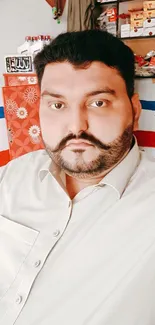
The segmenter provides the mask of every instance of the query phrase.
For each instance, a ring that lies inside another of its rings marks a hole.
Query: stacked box
[[[155,35],[155,0],[151,1],[145,1],[143,2],[144,16],[144,27],[143,36],[151,36]]]
[[[122,24],[121,27],[121,36],[122,38],[129,37],[130,37],[130,29],[131,25],[129,24]]]
[[[132,12],[131,15],[131,26],[130,37],[138,37],[143,35],[143,28],[144,14],[143,10],[139,10],[141,11]]]
[[[116,24],[117,18],[117,8],[115,7],[111,8],[110,7],[107,11],[107,17],[108,19],[106,28],[108,32],[116,36],[117,30]]]

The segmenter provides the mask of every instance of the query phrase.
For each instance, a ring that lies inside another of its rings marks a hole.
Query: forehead
[[[71,64],[67,62],[63,62],[61,63],[53,63],[46,65],[43,76],[41,86],[42,91],[46,90],[50,91],[51,89],[57,90],[65,95],[68,92],[74,91],[75,89],[82,94],[86,92],[91,89],[96,89],[102,87],[107,87],[111,89],[115,90],[116,93],[121,91],[126,92],[126,86],[124,80],[116,69],[109,67],[104,64],[100,62],[94,62],[90,64],[87,68],[76,68]]]

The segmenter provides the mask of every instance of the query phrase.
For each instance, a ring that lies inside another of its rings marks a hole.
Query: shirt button
[[[16,303],[19,304],[22,302],[22,296],[18,295],[16,299]]]
[[[41,264],[41,260],[36,261],[34,264],[35,269],[36,268]]]
[[[71,207],[72,203],[70,200],[68,207],[69,205],[69,209]]]
[[[60,234],[60,230],[58,229],[53,232],[53,236],[56,237]]]

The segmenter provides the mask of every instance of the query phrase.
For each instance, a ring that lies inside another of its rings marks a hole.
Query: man
[[[0,178],[0,325],[7,325],[121,325],[155,325],[154,301],[155,297],[155,168],[154,163],[148,160],[143,153],[139,151],[133,131],[137,130],[141,107],[138,96],[134,91],[134,56],[131,50],[119,40],[107,33],[95,30],[62,34],[36,56],[35,65],[41,91],[40,120],[45,149],[22,156],[1,169]]]

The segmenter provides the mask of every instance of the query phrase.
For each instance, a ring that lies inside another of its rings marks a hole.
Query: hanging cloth
[[[101,7],[99,3],[95,0],[69,0],[68,3],[68,14],[67,25],[67,29],[69,32],[74,31],[78,31],[83,30],[96,28],[96,22],[101,12]]]

